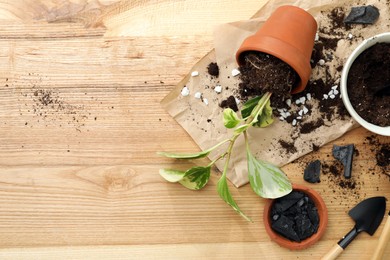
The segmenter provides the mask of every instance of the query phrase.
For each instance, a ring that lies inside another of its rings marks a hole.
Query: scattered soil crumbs
[[[370,149],[374,154],[375,156],[377,169],[375,169],[375,172],[379,171],[379,173],[388,177],[390,182],[390,143],[386,142],[381,142],[378,137],[377,135],[372,135],[367,137],[366,138],[365,143],[369,145]]]
[[[376,154],[377,165],[383,167],[388,167],[390,164],[390,145],[388,144],[386,144],[382,146]]]
[[[360,200],[361,196],[361,191],[363,183],[360,180],[360,176],[353,175],[350,179],[346,179],[343,175],[344,168],[341,162],[335,160],[324,162],[322,164],[322,177],[321,181],[325,181],[329,186],[329,190],[335,194],[340,195],[347,199],[355,199],[356,201]]]
[[[237,112],[238,110],[238,108],[236,100],[234,96],[229,96],[227,99],[222,101],[220,105],[221,108],[230,108],[234,111]]]
[[[350,69],[347,81],[348,95],[352,105],[357,113],[365,120],[376,125],[383,126],[390,126],[390,95],[377,95],[376,93],[386,86],[390,86],[390,43],[377,43],[359,55],[352,65]]]
[[[24,126],[31,128],[37,125],[52,126],[68,128],[71,127],[80,132],[86,125],[88,121],[96,121],[97,117],[88,112],[83,104],[78,105],[74,105],[66,101],[66,96],[59,93],[58,89],[54,89],[41,86],[44,85],[42,78],[38,75],[33,73],[29,73],[29,77],[31,77],[31,88],[24,90],[20,93],[21,97],[17,100],[25,105],[19,107],[19,112],[20,116],[28,116],[28,120],[24,122]],[[83,98],[88,93],[82,93]],[[91,99],[98,100],[92,97],[91,97]]]
[[[239,89],[241,97],[256,96],[261,95],[267,92],[272,92],[271,100],[271,104],[276,107],[280,107],[280,105],[284,104],[285,100],[289,98],[291,89],[297,85],[300,79],[297,73],[287,64],[274,56],[259,52],[244,52],[243,63],[239,69],[241,73],[240,78],[242,82],[239,85]]]
[[[208,72],[211,76],[218,77],[219,75],[219,65],[218,67],[217,63],[213,62],[209,64],[207,68]]]
[[[324,124],[324,120],[321,118],[320,118],[315,121],[310,121],[302,124],[300,130],[301,134],[306,134],[310,133],[321,126],[325,125]]]
[[[293,153],[297,152],[297,148],[295,146],[294,142],[287,142],[283,140],[279,140],[279,143],[284,150],[288,153]]]

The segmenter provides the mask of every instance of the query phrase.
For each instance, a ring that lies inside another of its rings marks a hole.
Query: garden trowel
[[[325,255],[320,259],[327,260],[336,259],[343,251],[353,240],[360,232],[364,231],[372,236],[375,232],[379,226],[384,216],[385,211],[386,207],[386,201],[385,197],[373,197],[364,200],[359,203],[353,208],[348,213],[351,218],[355,221],[355,225],[350,232],[349,232]]]

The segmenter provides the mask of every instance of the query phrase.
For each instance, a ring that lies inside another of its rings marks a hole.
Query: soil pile
[[[357,113],[365,120],[379,126],[390,126],[390,95],[377,95],[378,91],[379,91],[390,84],[390,43],[378,43],[368,49],[358,56],[358,57],[352,65],[350,69],[347,81],[348,96],[349,96],[351,103]]]
[[[274,56],[259,52],[247,52],[243,58],[244,62],[239,69],[241,73],[240,78],[242,82],[239,85],[239,92],[242,97],[257,96],[270,92],[273,94],[271,98],[271,104],[276,107],[280,107],[284,103],[286,99],[290,98],[290,90],[297,85],[300,79],[297,73],[287,64]]]

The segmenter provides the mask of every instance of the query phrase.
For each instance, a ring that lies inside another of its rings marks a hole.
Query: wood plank
[[[129,245],[117,246],[101,246],[69,247],[58,247],[24,248],[0,249],[0,257],[5,260],[34,259],[46,260],[47,259],[58,259],[59,256],[65,259],[81,260],[88,259],[168,259],[258,259],[266,257],[268,259],[291,259],[292,255],[288,250],[281,248],[270,250],[272,246],[272,242],[233,242],[229,243],[204,243],[182,244],[169,244],[141,245],[133,246]],[[338,259],[370,259],[371,253],[369,249],[375,247],[375,241],[361,239],[353,244]],[[324,245],[317,251],[299,251],[295,257],[301,259],[318,259],[323,255],[319,252],[324,250],[329,245]],[[386,250],[385,255],[390,253],[390,250]],[[345,256],[348,251],[348,257]]]
[[[157,173],[160,168],[178,167],[183,170],[191,166],[192,162],[179,162],[157,156],[156,151],[167,150],[188,151],[199,150],[187,134],[158,104],[188,72],[194,64],[213,48],[212,29],[218,23],[234,21],[252,16],[265,1],[159,1],[54,1],[0,1],[0,120],[0,259],[51,259],[60,257],[73,259],[152,258],[198,258],[223,259],[230,258],[257,259],[265,256],[270,259],[317,259],[345,234],[353,224],[346,213],[357,201],[370,196],[390,196],[390,183],[388,178],[375,164],[375,150],[365,139],[372,134],[360,128],[335,141],[335,144],[355,143],[359,153],[354,162],[353,175],[359,188],[347,190],[326,177],[321,183],[309,186],[321,193],[329,209],[329,227],[322,240],[308,250],[294,252],[281,248],[269,240],[262,223],[264,200],[256,196],[248,186],[231,190],[242,210],[253,218],[254,223],[247,223],[221,200],[215,192],[219,173],[213,168],[210,184],[202,191],[194,192],[177,185],[165,182]],[[294,183],[303,183],[302,171],[309,161],[316,159],[331,163],[331,143],[284,168]],[[368,259],[382,229],[382,225],[373,237],[362,233],[339,259]],[[149,26],[141,30],[143,18]],[[374,137],[383,142],[388,142],[388,138]]]

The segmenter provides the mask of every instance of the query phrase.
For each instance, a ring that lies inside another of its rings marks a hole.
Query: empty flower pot
[[[293,184],[293,191],[298,191],[303,193],[307,195],[312,201],[317,209],[319,221],[317,232],[313,234],[309,237],[304,239],[299,242],[293,241],[281,235],[272,229],[272,209],[277,200],[273,199],[267,200],[265,205],[263,218],[266,231],[271,239],[271,240],[275,242],[281,246],[293,250],[299,250],[307,248],[317,242],[321,238],[325,231],[327,226],[328,220],[328,214],[326,206],[320,195],[315,191],[307,187],[301,185]]]
[[[236,59],[239,65],[242,63],[245,52],[250,51],[257,51],[269,54],[285,62],[296,71],[300,78],[298,85],[291,90],[291,93],[297,93],[303,91],[309,79],[311,72],[310,60],[314,44],[315,35],[317,30],[317,23],[311,14],[300,8],[288,5],[277,8],[254,35],[250,36],[244,40],[236,54]]]
[[[372,37],[365,40],[351,53],[346,62],[343,68],[340,85],[341,93],[343,102],[350,115],[362,126],[368,130],[374,133],[385,136],[390,136],[390,126],[380,126],[372,122],[369,122],[362,117],[366,117],[369,112],[365,109],[358,113],[358,110],[353,105],[351,101],[351,96],[348,92],[348,79],[350,72],[352,66],[358,57],[364,52],[378,43],[386,43],[390,44],[390,32],[386,33],[383,33]],[[377,117],[385,116],[376,110],[375,109],[374,105],[378,104],[374,101],[369,101],[371,104],[370,109],[373,109],[373,114]],[[384,78],[385,72],[387,71],[378,71],[377,75],[373,76],[380,78]],[[378,66],[385,61],[383,56],[378,58],[378,63],[374,66]],[[369,82],[363,86],[367,89],[371,90],[371,88],[382,87],[380,86],[369,86]],[[367,77],[362,75],[368,72],[360,71],[362,77]],[[364,101],[362,100],[366,97],[362,96],[359,102]],[[358,88],[354,85],[350,87]],[[388,102],[384,105],[388,107]],[[385,97],[388,99],[390,97]],[[369,93],[376,94],[371,92]]]

